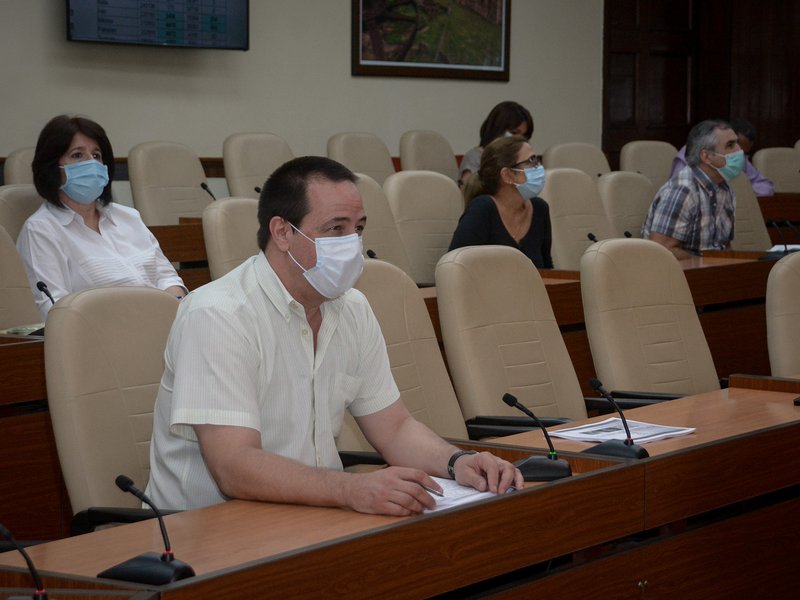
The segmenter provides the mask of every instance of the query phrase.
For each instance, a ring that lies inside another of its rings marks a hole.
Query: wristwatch
[[[448,462],[447,469],[448,476],[452,479],[455,479],[455,472],[454,467],[457,460],[461,457],[465,455],[477,454],[477,451],[473,450],[461,450],[454,453],[450,458]]]

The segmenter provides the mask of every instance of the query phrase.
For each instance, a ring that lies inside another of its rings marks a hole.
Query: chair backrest
[[[700,324],[689,287],[680,264],[664,246],[650,240],[634,239],[615,239],[598,242],[588,249],[581,262],[581,292],[588,338],[597,375],[607,389],[687,394],[696,394],[719,389],[719,383],[710,351]]]
[[[14,242],[4,228],[0,225],[0,329],[21,325],[33,324],[41,321],[23,265]]]
[[[558,144],[547,148],[543,155],[543,164],[546,170],[561,168],[569,168],[578,169],[593,177],[597,177],[611,170],[606,156],[600,148],[592,144],[580,142]]]
[[[388,149],[381,139],[370,133],[346,132],[333,135],[327,140],[327,156],[347,166],[350,170],[368,175],[381,185],[387,177],[395,172],[394,166]]]
[[[464,206],[463,199],[456,183],[442,174],[428,171],[401,171],[389,177],[382,186],[396,223],[402,241],[410,262],[414,281],[419,285],[433,284],[436,265],[440,257],[446,253]]]
[[[395,265],[412,278],[411,264],[407,255],[391,210],[381,186],[370,177],[359,173],[357,185],[362,197],[365,213],[367,217],[367,224],[362,235],[363,247],[365,251],[371,250],[379,259]]]
[[[45,365],[48,401],[61,468],[73,511],[77,513],[91,506],[136,507],[142,505],[136,498],[117,489],[114,482],[117,475],[125,473],[141,488],[149,479],[149,448],[152,431],[152,414],[164,365],[163,358],[166,342],[179,302],[170,294],[152,288],[120,287],[87,289],[62,298],[47,314],[45,342]]]
[[[271,133],[237,133],[227,137],[223,144],[223,161],[226,179],[231,196],[258,198],[258,194],[254,189],[263,187],[266,180],[279,166],[295,157],[288,143],[281,137]]]
[[[0,224],[6,231],[11,238],[15,242],[24,223],[45,201],[38,193],[33,184],[12,184],[0,186]]]
[[[5,184],[33,184],[32,163],[35,153],[35,147],[23,147],[12,151],[6,158],[4,164],[4,175],[3,180]]]
[[[735,220],[734,237],[731,243],[731,249],[738,251],[766,251],[773,245],[768,231],[758,201],[751,184],[746,175],[742,173],[730,182],[735,198]]]
[[[641,229],[657,189],[649,178],[642,174],[628,171],[615,171],[603,175],[597,181],[598,192],[606,215],[615,237],[624,237],[626,232],[630,233],[632,237],[641,237]]]
[[[775,191],[779,193],[800,192],[800,153],[797,149],[788,147],[761,148],[753,156],[752,162],[754,167],[760,171],[764,176],[772,180],[775,187]]]
[[[772,375],[778,377],[797,377],[800,373],[800,304],[798,300],[800,293],[800,253],[792,253],[778,261],[771,270],[768,277],[766,297],[767,334],[768,348]]]
[[[799,151],[800,151],[800,139],[799,139],[795,142],[794,147],[795,149]]]
[[[441,436],[460,439],[468,439],[465,423],[448,375],[427,309],[418,288],[408,276],[395,266],[380,260],[368,260],[356,286],[366,296],[379,323],[386,343],[391,369],[402,400],[412,415]],[[348,413],[337,443],[340,450],[367,450],[371,448]]]
[[[200,185],[207,180],[200,160],[192,150],[183,144],[159,141],[139,143],[131,149],[128,156],[129,175],[134,206],[139,211],[144,222],[147,226],[177,224],[180,217],[201,217],[203,209],[212,201],[211,197]]]
[[[213,202],[206,207],[202,215],[203,232],[211,279],[217,279],[238,266],[247,259],[258,253],[257,233],[259,228],[258,217],[258,200],[251,198],[231,197],[217,202]]]
[[[552,235],[551,255],[556,269],[567,270],[578,270],[581,256],[587,247],[592,244],[588,236],[590,232],[599,240],[613,238],[613,232],[605,213],[596,182],[597,178],[576,169],[565,169],[548,170],[544,188],[540,196],[549,203]]]
[[[456,181],[459,177],[458,167],[454,152],[449,142],[438,132],[427,130],[414,130],[403,133],[400,140],[400,158],[402,170],[428,170],[438,172]]]
[[[555,318],[545,287],[537,270],[524,254],[513,248],[502,246],[475,246],[456,249],[443,256],[436,269],[437,298],[443,339],[452,380],[465,418],[470,419],[480,415],[516,415],[518,411],[505,405],[501,399],[505,392],[512,393],[538,416],[549,417],[586,418],[586,411],[579,383]]]
[[[677,148],[668,142],[652,140],[636,140],[624,144],[620,152],[620,168],[624,171],[633,171],[644,175],[649,178],[657,189],[669,179],[671,172],[672,162],[678,152]]]

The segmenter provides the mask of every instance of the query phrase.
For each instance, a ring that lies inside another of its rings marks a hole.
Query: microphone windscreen
[[[131,487],[133,486],[133,482],[130,478],[126,476],[121,474],[116,477],[115,482],[119,489],[120,489],[124,492],[129,492]]]
[[[39,291],[44,292],[47,288],[46,284],[42,281],[38,281],[40,282],[37,282],[36,286]]]
[[[590,387],[596,391],[598,391],[601,386],[602,388],[602,383],[596,378],[590,378],[589,383]]]
[[[518,401],[517,398],[509,393],[505,393],[502,398],[503,402],[507,404],[508,406],[513,407],[517,404]]]

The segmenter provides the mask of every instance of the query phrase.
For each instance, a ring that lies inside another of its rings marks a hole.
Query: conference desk
[[[773,244],[800,244],[800,234],[798,228],[800,224],[800,193],[778,193],[772,196],[758,198],[759,207],[766,223],[773,221],[779,224],[780,230],[768,226],[768,231]],[[793,224],[794,228],[784,225],[787,220]]]
[[[247,596],[284,598],[325,597],[370,598],[476,597],[505,599],[538,597],[645,598],[755,598],[790,597],[797,591],[793,567],[800,542],[800,456],[795,442],[800,431],[800,408],[792,406],[790,394],[731,389],[630,411],[631,418],[698,428],[694,435],[648,443],[651,458],[621,464],[563,451],[579,475],[556,482],[532,484],[523,491],[442,513],[408,518],[362,515],[342,510],[237,501],[166,517],[175,554],[195,567],[196,578],[153,589],[163,599]],[[95,579],[100,570],[142,552],[160,548],[158,525],[150,521],[54,542],[28,549],[50,588],[145,590],[144,586]],[[0,588],[29,586],[22,559],[13,553],[0,554]],[[541,434],[527,433],[503,439],[494,449],[510,460],[542,444]],[[587,446],[558,440],[557,446],[581,449]]]

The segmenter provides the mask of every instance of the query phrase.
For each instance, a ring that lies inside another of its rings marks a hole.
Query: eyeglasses
[[[534,168],[539,167],[542,163],[542,155],[533,155],[528,158],[512,165],[511,168],[516,168],[520,167],[527,168],[533,167]]]

